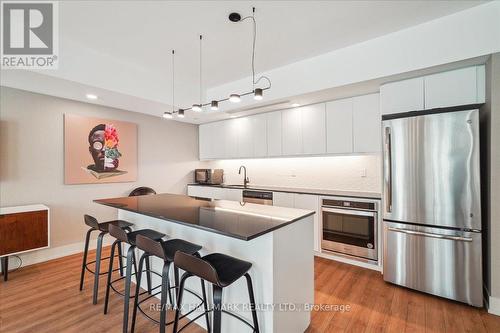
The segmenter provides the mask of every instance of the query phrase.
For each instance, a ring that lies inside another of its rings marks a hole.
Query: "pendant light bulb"
[[[179,118],[183,118],[185,117],[184,112],[184,110],[183,109],[179,109],[177,113],[177,117]]]
[[[167,119],[171,119],[173,118],[172,113],[168,112],[164,112],[163,117],[163,118]]]
[[[254,100],[262,100],[263,98],[263,89],[259,88],[256,88],[254,91]]]
[[[192,110],[196,112],[200,112],[202,111],[201,104],[193,104],[192,109]]]
[[[229,101],[233,103],[239,103],[241,100],[241,98],[239,94],[231,94],[229,98]]]
[[[211,103],[211,110],[216,111],[220,108],[218,106],[218,101],[214,100]]]

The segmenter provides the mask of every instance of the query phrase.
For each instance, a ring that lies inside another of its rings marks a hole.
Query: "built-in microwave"
[[[359,201],[340,199],[329,199],[323,198],[322,203],[322,239],[321,243],[322,249],[346,255],[370,260],[377,261],[378,257],[378,212],[378,202],[361,199]]]
[[[206,184],[218,185],[223,183],[223,169],[195,169],[194,175],[195,179],[194,178],[195,183]]]

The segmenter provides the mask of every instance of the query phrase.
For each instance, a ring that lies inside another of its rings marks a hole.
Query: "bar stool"
[[[136,237],[144,236],[158,241],[166,235],[151,229],[142,229],[126,233],[122,228],[111,225],[109,228],[110,235],[116,238],[111,247],[111,257],[109,265],[107,280],[104,313],[106,315],[108,308],[109,296],[109,292],[112,287],[114,291],[124,296],[124,322],[128,322],[130,292],[131,276],[135,275],[136,279],[142,274],[142,270],[137,269],[135,256],[136,242]],[[126,259],[126,270],[125,277],[121,277],[115,281],[111,281],[113,266],[113,261],[115,249],[116,247],[120,248],[122,242],[129,244]],[[124,294],[119,293],[112,285],[112,284],[124,278],[125,280],[125,287]],[[148,291],[150,294],[152,290],[151,283],[151,275],[148,271],[147,275],[148,287]],[[127,326],[124,326],[124,332],[127,332]],[[149,262],[147,262],[146,266],[149,270]],[[134,274],[132,272],[132,264],[134,267]]]
[[[252,265],[251,263],[220,253],[215,253],[199,258],[179,251],[175,253],[174,262],[175,266],[185,271],[180,281],[177,302],[177,306],[173,329],[173,333],[180,332],[195,320],[191,320],[178,331],[179,322],[179,318],[185,282],[188,277],[195,276],[212,283],[213,293],[213,309],[204,311],[207,313],[213,311],[213,333],[221,333],[221,316],[222,312],[226,313],[241,321],[251,328],[255,333],[259,333],[259,328],[255,306],[255,302],[252,281],[248,272]],[[233,313],[222,310],[222,290],[245,275],[249,295],[253,321],[253,327],[249,322]]]
[[[136,246],[144,252],[139,262],[139,271],[141,271],[144,263],[147,263],[150,256],[154,256],[163,260],[162,274],[157,274],[162,277],[161,291],[144,299],[139,302],[139,295],[141,276],[138,274],[135,293],[133,313],[132,317],[131,332],[134,333],[137,311],[138,310],[149,319],[160,325],[160,332],[164,333],[166,326],[172,324],[174,321],[166,322],[166,312],[167,298],[170,298],[170,303],[173,307],[173,298],[171,293],[171,289],[176,289],[179,285],[179,272],[178,268],[174,266],[174,277],[175,285],[170,287],[169,269],[174,260],[174,255],[180,252],[199,257],[198,251],[203,247],[181,239],[173,239],[156,241],[150,238],[139,235],[136,240]],[[159,294],[161,292],[160,309],[160,320],[158,321],[149,316],[141,309],[140,304],[145,301]],[[206,293],[205,288],[204,281],[201,279],[202,297],[191,291],[187,290],[202,302],[182,317],[189,315],[202,305],[204,306],[204,313],[195,318],[195,320],[205,314],[208,329],[210,330],[210,324],[207,309]],[[126,332],[126,323],[124,321],[124,332]]]
[[[96,218],[86,214],[84,216],[84,221],[86,225],[90,226],[90,229],[87,231],[84,248],[84,253],[82,262],[80,284],[79,290],[82,292],[83,288],[85,271],[87,270],[93,274],[94,274],[93,299],[93,304],[97,304],[99,276],[108,273],[106,272],[100,273],[100,264],[102,260],[109,259],[110,257],[102,258],[102,244],[104,236],[109,233],[109,226],[115,226],[125,231],[130,232],[133,224],[122,220],[115,220],[99,223]],[[92,232],[99,231],[100,232],[97,238],[96,259],[95,261],[87,262],[87,258],[90,238]],[[95,270],[93,271],[87,266],[95,262]],[[120,274],[123,275],[123,267],[120,263]],[[121,248],[119,248],[119,253],[121,257]]]

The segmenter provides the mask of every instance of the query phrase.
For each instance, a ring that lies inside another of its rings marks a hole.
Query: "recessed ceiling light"
[[[301,105],[298,103],[294,103],[293,102],[292,107],[298,107]]]
[[[98,96],[94,94],[86,94],[86,98],[90,100],[94,100],[98,99]]]

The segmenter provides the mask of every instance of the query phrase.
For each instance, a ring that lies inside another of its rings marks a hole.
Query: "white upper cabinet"
[[[353,98],[353,136],[353,148],[354,152],[363,153],[381,152],[381,116],[379,106],[379,94],[377,93]]]
[[[424,78],[422,77],[417,78],[384,84],[380,88],[380,109],[382,114],[389,114],[413,111],[424,110]]]
[[[278,156],[282,156],[282,114],[280,110],[275,112],[267,113],[267,153],[269,157]]]
[[[268,148],[267,141],[267,134],[268,136],[267,127],[267,114],[262,114],[249,117],[251,120],[251,137],[253,140],[253,157],[266,157]]]
[[[301,116],[301,108],[295,108],[291,109],[282,111],[282,155],[288,156],[289,155],[298,155],[303,153],[302,144]]]
[[[232,120],[224,121],[225,127],[222,129],[224,137],[224,142],[213,143],[215,144],[222,144],[225,148],[225,154],[224,158],[234,158],[239,156],[238,151],[239,122],[235,119],[230,119]],[[216,156],[212,156],[212,158],[217,158]]]
[[[302,107],[300,108],[301,118],[302,146],[302,154],[322,154],[326,153],[326,126],[325,103]]]
[[[254,138],[252,136],[252,121],[251,117],[243,117],[241,118],[234,119],[236,123],[236,128],[238,132],[237,136],[238,140],[238,151],[237,158],[249,158],[253,157],[253,142]]]
[[[337,154],[346,153],[350,153],[353,151],[352,112],[353,103],[351,98],[339,100],[326,103],[326,134],[327,138],[326,143],[327,153]]]
[[[480,103],[484,103],[485,99],[485,70],[484,66],[476,66],[425,76],[425,109],[429,109],[447,107]]]

